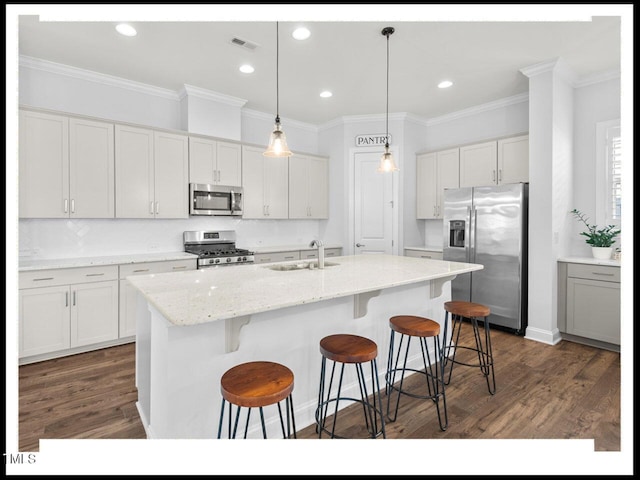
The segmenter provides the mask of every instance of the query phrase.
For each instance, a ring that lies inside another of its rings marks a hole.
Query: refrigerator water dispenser
[[[461,220],[455,220],[450,222],[449,237],[449,247],[465,247],[465,221]]]

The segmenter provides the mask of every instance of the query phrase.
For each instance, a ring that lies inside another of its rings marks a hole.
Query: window
[[[596,221],[598,225],[608,225],[612,224],[620,226],[621,222],[621,132],[619,120],[601,122],[596,125],[596,146],[597,150],[596,157]]]

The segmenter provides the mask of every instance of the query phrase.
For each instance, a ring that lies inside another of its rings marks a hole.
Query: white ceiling
[[[279,114],[283,118],[319,125],[341,116],[383,114],[386,107],[386,37],[381,34],[382,27],[393,26],[396,32],[390,37],[389,112],[408,112],[427,119],[528,91],[528,80],[519,69],[561,57],[579,78],[621,70],[621,16],[598,16],[589,21],[411,21],[412,17],[382,21],[355,21],[348,19],[317,22],[310,9],[309,15],[299,15],[300,21],[279,21]],[[38,15],[18,15],[18,54],[42,59],[178,91],[186,84],[246,100],[245,108],[276,114],[276,22],[270,21],[142,21],[139,16],[129,22],[139,31],[136,37],[123,37],[113,29],[117,21],[39,21]],[[303,41],[293,40],[291,33],[295,27],[303,24],[311,30],[311,37]],[[231,44],[233,36],[258,44],[253,51]],[[255,66],[255,74],[240,74],[238,68],[243,62]],[[439,90],[436,85],[444,79],[453,80],[454,87]],[[324,100],[318,96],[325,89],[333,91],[333,97]],[[207,9],[201,19],[216,18]]]

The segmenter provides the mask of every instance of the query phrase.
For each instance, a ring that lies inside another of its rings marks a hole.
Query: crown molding
[[[610,71],[602,72],[584,76],[578,79],[574,84],[574,88],[579,88],[595,84],[620,78],[622,73],[618,70],[612,70]]]
[[[315,125],[287,118],[280,116],[282,128],[284,129],[287,125],[298,129],[305,130],[316,133],[319,131],[319,127]],[[274,115],[263,112],[250,109],[242,109],[241,114],[242,117],[252,118],[273,123],[276,121]]]
[[[483,104],[472,107],[429,119],[426,122],[426,126],[431,126],[470,116],[489,111],[521,103],[527,102],[529,98],[528,93],[523,93]]]
[[[175,91],[158,87],[113,76],[74,67],[40,59],[21,55],[19,58],[19,66],[21,67],[44,71],[50,73],[61,75],[110,86],[117,87],[137,92],[156,96],[170,100],[179,101],[178,95]]]
[[[182,88],[178,91],[178,97],[181,102],[185,97],[190,96],[225,104],[236,107],[243,107],[247,102],[248,100],[219,93],[199,87],[186,84],[184,84]]]
[[[520,69],[521,73],[530,78],[543,73],[554,72],[566,81],[569,85],[574,86],[577,78],[575,73],[561,56],[556,59],[536,64]]]

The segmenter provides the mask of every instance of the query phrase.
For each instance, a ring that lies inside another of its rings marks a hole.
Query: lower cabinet
[[[317,249],[307,249],[303,250],[295,250],[282,252],[262,253],[258,253],[254,254],[254,263],[264,263],[283,262],[295,260],[301,260],[318,258],[318,253]],[[342,248],[325,248],[325,257],[334,257],[342,255]]]
[[[432,259],[443,260],[443,253],[440,251],[421,250],[415,249],[411,249],[405,248],[405,256],[420,258]]]
[[[559,328],[561,332],[587,339],[604,342],[615,345],[620,345],[620,312],[620,268],[616,266],[595,265],[560,262],[559,267]]]
[[[19,358],[48,353],[118,339],[118,295],[117,266],[20,272],[19,309]]]

